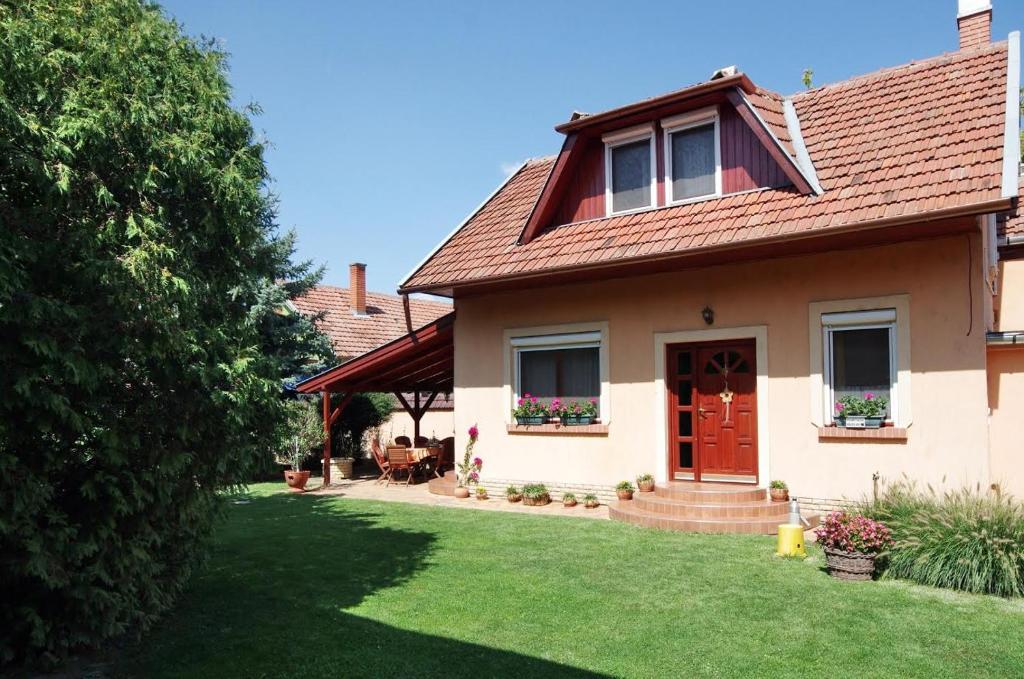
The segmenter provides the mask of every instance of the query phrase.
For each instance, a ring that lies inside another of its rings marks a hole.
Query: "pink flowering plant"
[[[473,425],[468,429],[469,440],[466,447],[463,460],[458,466],[457,482],[460,487],[466,487],[479,482],[479,474],[482,467],[482,458],[473,455],[473,450],[478,438],[479,434],[477,426]]]
[[[867,391],[863,397],[849,395],[841,397],[835,405],[835,417],[860,416],[874,418],[885,417],[888,406],[888,400]]]
[[[568,417],[576,417],[580,416],[597,417],[597,398],[591,398],[585,401],[579,401],[575,400],[564,402],[558,398],[554,398],[551,403],[551,410],[554,415],[561,418]]]
[[[829,513],[822,525],[815,530],[817,540],[823,547],[846,552],[854,552],[866,554],[878,554],[892,546],[893,540],[889,528],[884,524],[859,514],[853,514],[843,511]]]
[[[536,396],[527,393],[518,399],[516,408],[513,409],[513,416],[517,418],[545,417],[549,417],[551,413],[551,409],[547,404],[540,401]]]

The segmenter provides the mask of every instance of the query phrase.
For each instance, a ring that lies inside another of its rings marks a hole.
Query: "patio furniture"
[[[389,473],[386,486],[389,486],[396,473],[404,471],[407,475],[406,484],[407,486],[411,484],[413,476],[420,467],[420,462],[414,460],[410,455],[410,449],[403,446],[387,446],[387,459],[389,466]]]
[[[443,472],[448,469],[454,469],[455,465],[455,437],[448,437],[440,441],[441,453],[438,459],[437,471],[441,472],[439,476],[443,475]]]
[[[386,455],[381,446],[380,439],[373,438],[371,445],[371,451],[373,458],[381,473],[376,480],[376,484],[386,480],[390,477],[390,466]]]
[[[402,436],[395,437],[395,446],[403,446],[407,448],[412,448],[412,443],[410,438],[404,435]]]
[[[414,439],[414,446],[418,448],[424,448],[429,447],[429,439],[424,436],[416,436]]]

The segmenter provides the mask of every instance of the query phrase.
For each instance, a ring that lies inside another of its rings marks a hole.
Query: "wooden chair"
[[[413,461],[410,457],[408,448],[401,446],[387,446],[387,459],[389,466],[389,473],[387,481],[387,485],[389,486],[394,477],[395,473],[403,471],[407,474],[406,486],[410,485],[414,474],[419,467],[418,463]]]
[[[386,456],[381,447],[379,439],[373,438],[371,445],[371,450],[373,458],[381,473],[376,480],[376,484],[386,480],[390,477],[391,472],[390,465]]]
[[[437,466],[435,472],[440,478],[446,469],[454,469],[454,463],[455,441],[454,437],[448,437],[440,441],[441,453],[437,461]]]
[[[395,438],[395,446],[403,446],[407,448],[412,447],[412,443],[409,437],[402,435],[404,436],[399,436]]]

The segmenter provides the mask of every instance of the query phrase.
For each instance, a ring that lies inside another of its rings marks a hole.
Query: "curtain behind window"
[[[612,172],[612,209],[616,212],[649,206],[651,201],[651,190],[650,141],[646,139],[615,147],[611,150]]]
[[[564,401],[577,400],[600,399],[600,384],[599,351],[597,347],[523,351],[519,352],[520,383],[519,388],[520,396],[528,393],[546,403],[557,397]]]
[[[866,329],[834,330],[832,334],[833,388],[837,400],[843,396],[851,395],[862,397],[869,393],[886,398],[891,405],[890,328],[872,328]]]
[[[672,199],[677,200],[713,194],[716,190],[716,175],[714,123],[704,125],[673,133],[671,137],[672,168]]]

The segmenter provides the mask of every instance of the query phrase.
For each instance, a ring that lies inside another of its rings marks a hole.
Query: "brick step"
[[[782,518],[693,518],[679,517],[648,511],[635,507],[633,502],[618,502],[609,505],[609,515],[611,519],[644,527],[683,532],[730,534],[754,534],[771,535],[776,533],[778,525],[786,521]],[[818,525],[818,515],[804,515],[810,523],[808,528]]]
[[[788,503],[763,500],[757,502],[705,504],[682,502],[673,498],[659,497],[651,493],[636,493],[632,502],[633,506],[638,509],[666,515],[693,518],[770,518],[774,520],[784,520],[788,515]]]
[[[656,496],[694,504],[738,504],[755,502],[768,499],[766,489],[747,485],[719,484],[684,482],[675,482],[656,485],[654,492]]]
[[[435,477],[430,478],[428,482],[428,490],[431,494],[440,495],[453,496],[456,485],[454,473],[449,472],[445,472],[441,478]]]

